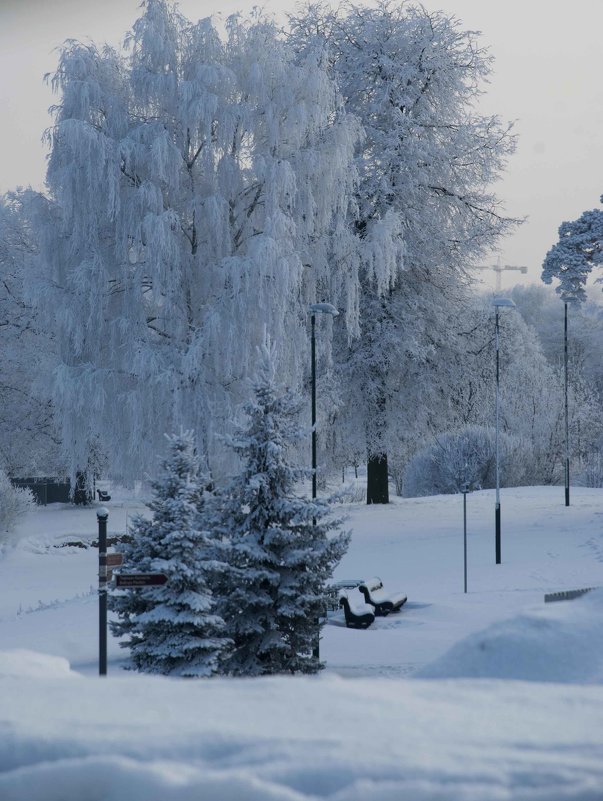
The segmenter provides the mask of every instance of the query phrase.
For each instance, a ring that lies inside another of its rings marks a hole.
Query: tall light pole
[[[317,495],[317,451],[316,428],[316,345],[315,328],[316,314],[320,313],[338,316],[339,312],[331,303],[317,303],[309,305],[309,310],[311,313],[311,372],[312,394],[312,460],[312,499],[316,499]]]
[[[568,302],[564,301],[564,384],[565,406],[565,506],[570,507],[570,472],[569,449],[569,424],[568,401]]]
[[[496,360],[496,415],[495,438],[496,491],[495,514],[495,540],[496,564],[501,564],[501,516],[500,493],[500,460],[499,439],[500,417],[500,357],[499,308],[515,308],[513,301],[507,298],[500,298],[498,297],[493,299],[492,304],[495,308],[495,338]]]
[[[312,395],[311,409],[312,433],[312,499],[315,500],[317,496],[317,448],[316,425],[316,338],[315,334],[316,322],[316,314],[328,314],[334,317],[339,315],[338,311],[331,303],[317,303],[309,305],[309,310],[311,314],[311,373]],[[313,655],[316,660],[320,660],[320,622],[318,618],[316,619],[317,631],[316,641],[313,649]],[[316,520],[314,517],[312,525],[316,526]]]

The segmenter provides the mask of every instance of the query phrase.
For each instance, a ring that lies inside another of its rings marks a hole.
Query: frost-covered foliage
[[[313,673],[323,667],[314,653],[326,604],[326,583],[347,548],[350,535],[331,533],[342,522],[328,518],[329,502],[298,497],[295,493],[296,483],[308,477],[308,471],[295,468],[289,461],[289,450],[301,434],[296,424],[299,401],[292,392],[280,390],[275,380],[276,364],[274,349],[265,347],[262,352],[252,400],[245,406],[249,422],[231,441],[231,446],[243,462],[243,470],[219,495],[212,530],[228,542],[229,568],[222,594],[221,612],[235,646],[228,668],[233,675],[260,675],[295,672]]]
[[[596,303],[588,301],[580,304],[571,304],[568,309],[568,392],[570,475],[587,481],[585,473],[592,466],[595,471],[603,440],[603,422],[600,411],[603,400],[603,365],[600,358],[603,345],[603,321],[600,308]],[[541,442],[540,451],[543,459],[558,460],[558,468],[565,455],[565,431],[562,422],[564,398],[564,307],[552,290],[542,286],[515,287],[512,293],[518,312],[531,331],[535,332],[547,363],[545,373],[535,365],[531,386],[541,384],[547,372],[553,374],[553,382],[550,378],[545,381],[544,397],[540,403],[541,425],[554,407],[559,420],[556,430],[551,430],[550,442]],[[536,471],[533,478],[541,481],[540,472]],[[528,380],[528,374],[524,373],[523,381]]]
[[[593,267],[603,265],[603,211],[596,209],[584,212],[576,221],[564,222],[558,228],[559,240],[548,252],[543,263],[542,280],[549,285],[554,278],[560,280],[556,290],[564,301],[575,303],[586,301],[585,283]]]
[[[13,541],[14,535],[14,527],[19,518],[26,514],[35,504],[31,490],[15,487],[11,482],[6,473],[0,468],[0,554],[3,547]]]
[[[597,449],[592,451],[579,465],[576,473],[571,472],[573,482],[580,486],[595,488],[603,488],[603,452],[602,443],[599,441]]]
[[[340,422],[346,429],[340,440],[353,439],[369,458],[369,486],[372,466],[380,464],[382,477],[387,477],[387,457],[405,435],[405,421],[398,410],[417,406],[406,378],[418,363],[430,361],[439,343],[450,336],[445,324],[452,314],[461,315],[467,267],[489,249],[514,222],[504,217],[489,186],[497,179],[514,144],[508,130],[497,118],[480,116],[473,105],[490,68],[490,60],[473,33],[462,30],[457,20],[416,5],[379,2],[374,8],[345,4],[335,11],[314,3],[292,20],[295,44],[302,52],[318,35],[328,43],[331,68],[341,87],[347,109],[361,120],[365,134],[355,150],[359,176],[354,224],[357,235],[354,254],[363,264],[359,325],[360,336],[350,344],[343,339],[337,354],[343,388]]]
[[[0,465],[14,476],[53,474],[59,466],[59,444],[51,400],[51,372],[54,365],[54,343],[36,316],[29,300],[30,285],[34,278],[32,267],[38,248],[35,233],[36,206],[43,203],[43,198],[31,191],[13,193],[0,197]]]
[[[278,34],[276,27],[257,13],[249,21],[232,15],[222,38],[208,18],[192,24],[164,0],[144,0],[142,14],[127,37],[127,52],[70,41],[63,47],[52,83],[60,98],[48,137],[51,148],[47,179],[58,217],[45,230],[43,277],[38,292],[39,307],[60,348],[60,364],[55,377],[54,396],[63,425],[63,439],[74,469],[84,464],[91,439],[98,434],[109,448],[112,476],[132,480],[159,449],[160,433],[183,425],[197,431],[214,473],[224,469],[214,433],[226,430],[247,392],[246,377],[252,373],[255,349],[267,332],[279,344],[278,369],[291,385],[298,384],[307,355],[305,306],[327,288],[352,321],[357,315],[357,261],[342,258],[349,250],[348,209],[355,180],[352,152],[359,135],[358,122],[345,114],[334,81],[328,77],[322,43],[297,56]]]
[[[129,636],[121,645],[129,648],[134,665],[139,671],[191,677],[209,676],[219,671],[230,643],[225,635],[224,621],[215,611],[216,601],[211,590],[225,566],[219,559],[220,548],[203,527],[204,487],[208,480],[199,470],[192,433],[186,433],[169,438],[169,453],[163,464],[163,475],[153,483],[154,497],[149,507],[153,514],[152,519],[137,517],[130,530],[132,542],[123,546],[125,571],[166,574],[166,585],[111,594],[111,607],[119,619],[111,624],[113,634]]]
[[[536,287],[512,293],[518,304],[517,311],[500,313],[500,359],[501,433],[519,439],[526,479],[530,484],[552,484],[562,479],[565,453],[563,351],[562,304],[549,292],[545,304]],[[464,305],[464,314],[461,320],[449,319],[450,335],[424,363],[411,361],[406,373],[407,395],[415,400],[399,411],[408,428],[391,462],[391,470],[399,492],[404,493],[406,467],[423,442],[431,445],[443,435],[461,430],[466,426],[490,427],[494,425],[496,376],[494,311],[487,297]],[[572,351],[572,368],[568,394],[571,455],[577,466],[589,451],[587,444],[596,442],[602,434],[596,389],[580,365],[582,348],[578,341]],[[592,331],[592,321],[582,320],[583,332]],[[555,326],[560,322],[561,329],[555,332]]]
[[[417,452],[407,467],[404,479],[404,494],[409,497],[460,492],[463,485],[468,484],[471,489],[486,489],[494,487],[496,478],[495,441],[495,429],[478,426],[466,426],[459,430],[445,433],[435,437],[432,442]],[[503,433],[500,437],[500,486],[515,486],[523,484],[526,477],[523,455],[528,448],[517,438]]]

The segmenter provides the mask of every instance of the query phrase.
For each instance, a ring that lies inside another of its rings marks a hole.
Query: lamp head
[[[502,297],[494,297],[491,303],[494,307],[501,308],[515,308],[516,305],[511,299]]]
[[[338,310],[332,304],[328,303],[316,303],[309,305],[309,309],[312,314],[321,313],[329,314],[333,316],[338,316],[339,314]]]

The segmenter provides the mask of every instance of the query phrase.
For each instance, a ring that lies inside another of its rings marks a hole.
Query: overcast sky
[[[440,9],[459,18],[465,28],[482,32],[482,42],[495,58],[494,71],[481,106],[484,111],[515,121],[519,142],[505,177],[496,188],[510,215],[529,218],[521,228],[501,244],[500,263],[528,267],[528,281],[538,281],[543,256],[556,239],[559,222],[578,217],[583,210],[597,207],[603,188],[603,82],[601,78],[601,48],[603,25],[603,0],[423,0],[428,11]],[[0,192],[22,185],[43,186],[46,152],[40,138],[49,121],[47,109],[54,99],[42,76],[56,67],[56,49],[67,37],[118,44],[138,14],[138,0],[0,0],[0,106],[2,113],[0,159]],[[219,12],[246,11],[259,3],[255,0],[181,0],[179,9],[192,20]],[[277,13],[294,7],[294,0],[270,0],[264,7]],[[503,275],[503,288],[527,278],[510,271]],[[497,253],[486,263],[496,263]]]

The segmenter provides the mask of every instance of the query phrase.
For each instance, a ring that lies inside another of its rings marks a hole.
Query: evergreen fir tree
[[[294,492],[297,483],[308,476],[308,471],[294,467],[288,460],[288,449],[302,434],[295,422],[301,402],[291,391],[281,391],[275,383],[273,351],[269,346],[262,349],[259,370],[254,386],[254,397],[245,407],[249,424],[228,442],[243,461],[243,470],[217,498],[215,529],[229,545],[229,566],[224,589],[221,611],[234,647],[228,666],[233,675],[261,675],[292,672],[313,673],[323,667],[314,651],[319,633],[320,617],[324,614],[326,583],[347,548],[350,534],[328,534],[342,522],[327,518],[330,502],[297,497]]]
[[[127,571],[164,573],[168,580],[164,586],[143,588],[112,596],[111,607],[120,620],[111,624],[113,633],[130,637],[121,645],[130,648],[133,664],[139,671],[193,677],[208,676],[219,671],[222,659],[229,646],[224,630],[224,621],[215,612],[215,602],[210,588],[215,582],[215,576],[226,566],[216,558],[220,548],[203,528],[204,486],[208,482],[200,472],[192,433],[188,432],[169,438],[169,453],[163,464],[163,475],[153,483],[154,497],[148,508],[154,513],[151,520],[138,515],[131,529],[132,541],[124,550],[124,565]]]

